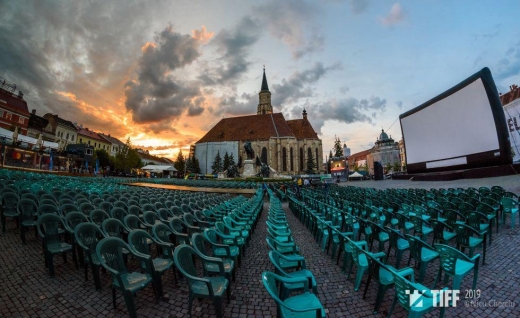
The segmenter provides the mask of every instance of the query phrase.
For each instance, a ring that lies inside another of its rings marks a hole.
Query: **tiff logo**
[[[423,291],[417,290],[410,291],[409,289],[404,292],[409,296],[409,305],[421,308],[423,307],[423,294],[427,292],[431,293],[432,297],[432,303],[433,307],[456,307],[458,299],[460,300],[459,296],[460,290],[421,290]]]

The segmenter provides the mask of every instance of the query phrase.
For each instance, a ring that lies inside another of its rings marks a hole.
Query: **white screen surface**
[[[408,116],[401,118],[401,124],[406,147],[407,165],[412,164],[465,156],[467,155],[499,149],[499,142],[495,123],[491,108],[482,80],[480,78],[472,83],[451,95],[428,106]]]

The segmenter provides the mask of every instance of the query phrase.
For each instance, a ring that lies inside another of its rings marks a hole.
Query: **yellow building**
[[[92,146],[95,150],[102,149],[106,151],[110,154],[111,150],[111,143],[105,139],[99,134],[87,128],[79,128],[78,135],[77,139],[80,144],[83,143]]]

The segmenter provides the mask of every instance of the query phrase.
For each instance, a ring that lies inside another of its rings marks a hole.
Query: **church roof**
[[[297,139],[307,139],[318,138],[317,134],[310,123],[307,118],[302,118],[304,119],[289,120],[288,119],[287,124],[290,128]]]
[[[235,141],[246,140],[267,140],[273,137],[296,137],[281,112],[272,114],[266,114],[243,116],[238,117],[224,118],[219,122],[205,135],[196,143],[213,142]]]
[[[264,69],[262,82],[261,91],[269,91],[269,90],[268,86],[265,72],[265,67]]]

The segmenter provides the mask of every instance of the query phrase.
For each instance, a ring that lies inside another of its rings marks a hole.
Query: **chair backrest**
[[[517,205],[520,203],[513,198],[507,197],[503,197],[500,199],[500,203],[502,207],[502,212],[507,213],[511,213],[512,209],[519,206]]]
[[[475,236],[480,237],[480,233],[474,228],[466,224],[456,224],[455,227],[456,236],[456,240],[457,244],[461,246],[466,247],[470,246],[470,243],[471,237]]]
[[[155,212],[149,211],[145,211],[143,214],[143,220],[145,224],[151,225],[153,226],[156,222],[160,221],[159,218]]]
[[[113,207],[111,211],[110,210],[110,215],[111,217],[119,220],[122,222],[123,222],[125,216],[128,214],[123,208],[119,207]]]
[[[106,236],[113,237],[121,238],[123,232],[125,228],[123,223],[119,220],[114,218],[111,218],[104,220],[102,224],[102,229]]]
[[[262,281],[264,286],[273,299],[274,299],[279,307],[281,302],[284,302],[279,298],[280,292],[278,286],[277,281],[281,281],[281,277],[277,275],[274,273],[266,271],[262,273]]]
[[[20,214],[22,221],[30,221],[34,220],[34,217],[38,215],[38,207],[36,202],[32,199],[27,198],[23,198],[18,201],[17,205],[17,209]]]
[[[69,212],[65,217],[65,221],[68,227],[72,230],[74,230],[77,225],[81,223],[88,222],[90,222],[89,221],[86,216],[82,213],[81,212],[73,211],[74,212]]]
[[[128,271],[124,261],[123,254],[123,249],[129,250],[128,246],[122,239],[115,237],[109,237],[103,239],[99,241],[96,247],[96,253],[101,265],[110,272],[116,276],[127,273]]]
[[[59,229],[60,227],[64,226],[63,221],[61,217],[55,214],[44,214],[38,217],[38,231],[42,237],[46,237],[45,238],[44,242],[47,247],[50,243],[51,244],[60,242]]]
[[[141,214],[141,209],[139,205],[129,205],[128,208],[128,213],[139,217],[140,212]]]
[[[101,226],[104,220],[105,220],[111,217],[103,210],[99,209],[95,209],[91,211],[89,216],[91,221],[92,222],[99,226]]]
[[[407,279],[400,275],[392,271],[391,272],[394,278],[395,297],[402,307],[409,311],[412,305],[414,307],[420,304],[410,304],[410,298],[411,300],[410,294],[419,293],[423,291],[414,292],[418,289],[414,285],[410,283]]]
[[[210,244],[210,243],[202,234],[198,233],[194,233],[192,236],[191,241],[192,239],[192,245],[196,251],[197,251],[201,254],[208,256],[211,256],[207,248],[206,249],[206,244]]]
[[[131,231],[130,232],[128,236],[128,240],[130,247],[137,251],[138,252],[143,254],[150,255],[150,249],[148,244],[148,240],[153,240],[149,233],[143,230],[139,229],[135,229]]]
[[[186,244],[181,244],[175,248],[174,255],[174,261],[177,268],[188,280],[190,289],[192,288],[192,285],[195,281],[197,277],[197,274],[194,263],[194,259],[199,257],[195,250],[190,246]]]
[[[159,208],[157,211],[157,215],[158,215],[160,219],[168,221],[173,215],[170,210],[169,210],[165,208]]]
[[[444,271],[450,274],[454,275],[455,273],[457,262],[460,259],[469,262],[473,263],[473,260],[458,250],[450,246],[442,244],[434,244],[435,248],[439,254],[440,258],[440,265]]]
[[[407,234],[406,237],[410,245],[410,252],[413,259],[418,260],[420,261],[421,259],[422,248],[426,248],[431,250],[435,249],[426,242],[420,239],[419,237],[410,235]]]
[[[172,206],[170,209],[171,211],[175,216],[182,217],[184,213],[180,208],[179,206]]]
[[[99,227],[95,224],[88,222],[78,224],[74,230],[75,239],[82,248],[88,251],[93,254],[97,251],[96,250],[97,243],[105,237],[105,236]]]
[[[170,237],[173,233],[172,231],[166,224],[162,223],[157,223],[153,225],[152,230],[152,234],[156,240],[166,243],[171,243],[171,241]]]
[[[131,214],[129,214],[124,217],[123,223],[127,228],[131,230],[136,229],[140,229],[140,225],[143,224],[141,220],[138,216]]]
[[[183,203],[182,205],[181,203],[181,207],[180,207],[183,212],[186,213],[191,213],[192,211],[192,210],[188,205]]]
[[[156,212],[156,210],[155,206],[149,203],[146,203],[141,205],[141,208],[143,212]]]
[[[78,209],[78,207],[76,205],[67,203],[67,204],[60,205],[60,210],[62,215],[65,216],[69,213],[72,212],[79,212]]]
[[[91,211],[95,209],[95,206],[89,202],[84,202],[79,205],[80,212],[81,212],[87,216],[89,216]]]
[[[128,208],[127,204],[125,202],[121,201],[116,201],[113,203],[113,207],[123,208],[122,209],[126,212]]]
[[[38,214],[40,215],[48,213],[59,214],[59,209],[56,205],[50,204],[40,204],[38,207]]]

